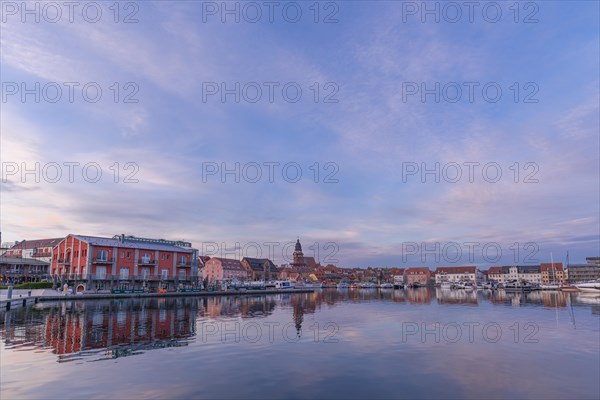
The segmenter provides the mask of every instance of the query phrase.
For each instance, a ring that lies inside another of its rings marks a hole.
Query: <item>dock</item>
[[[4,299],[0,300],[0,311],[4,310],[8,311],[14,308],[23,307],[41,302],[68,301],[103,300],[104,299],[130,299],[153,298],[192,297],[233,296],[261,295],[274,294],[312,293],[315,289],[309,288],[299,288],[297,289],[278,289],[256,290],[236,290],[214,291],[188,292],[147,293],[126,293],[122,294],[112,293],[95,293],[64,295],[60,294],[54,295],[37,295],[17,297],[9,299]]]

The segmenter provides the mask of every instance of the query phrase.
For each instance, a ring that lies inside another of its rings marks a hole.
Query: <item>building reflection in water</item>
[[[133,300],[69,301],[51,304],[41,303],[35,306],[0,313],[0,335],[8,348],[43,348],[57,355],[59,362],[85,358],[90,361],[134,355],[156,348],[185,346],[196,336],[196,323],[198,318],[218,319],[223,317],[244,318],[264,318],[272,315],[277,307],[289,311],[298,337],[300,337],[305,315],[315,313],[323,304],[329,308],[337,304],[374,301],[414,304],[430,304],[433,298],[441,305],[463,304],[475,306],[488,301],[493,304],[514,306],[533,305],[551,308],[580,307],[591,307],[593,314],[600,314],[600,296],[554,291],[537,291],[526,293],[484,290],[468,292],[463,290],[445,290],[438,288],[419,288],[402,290],[384,289],[379,290],[341,289],[318,290],[312,293],[269,295],[162,298]]]
[[[187,299],[145,299],[143,300],[127,300],[66,302],[48,307],[21,309],[22,314],[7,312],[4,317],[5,325],[4,334],[7,347],[36,346],[48,349],[59,356],[59,362],[69,361],[75,358],[70,355],[91,356],[95,359],[111,359],[135,354],[141,351],[157,348],[185,346],[188,339],[195,335],[195,318],[198,302]],[[27,326],[26,330],[22,331],[16,327]]]
[[[471,304],[478,305],[477,291],[459,290],[452,290],[448,289],[436,288],[435,290],[435,294],[438,304]]]

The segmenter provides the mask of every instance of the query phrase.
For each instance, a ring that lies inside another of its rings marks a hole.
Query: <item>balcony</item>
[[[70,260],[67,260],[63,258],[60,258],[57,260],[58,264],[69,265],[70,265]]]
[[[93,275],[78,275],[77,277],[82,280],[86,280],[90,278],[94,280],[117,281],[147,281],[151,282],[168,281],[175,281],[176,279],[180,282],[186,282],[191,281],[198,280],[197,277],[186,276],[186,277],[170,275],[130,275],[126,277],[126,278],[120,275],[112,275],[106,274],[104,275],[97,274]],[[67,279],[74,279],[75,275],[62,275]]]
[[[152,260],[147,258],[140,258],[142,259],[138,259],[138,265],[156,265],[156,260]]]
[[[92,262],[95,264],[111,264],[114,262],[115,258],[97,257],[95,258],[93,258]]]
[[[32,252],[32,255],[30,255],[34,258],[39,257],[51,257],[52,255],[52,253],[50,252]]]
[[[177,262],[177,267],[192,267],[191,262],[187,261],[181,261]]]

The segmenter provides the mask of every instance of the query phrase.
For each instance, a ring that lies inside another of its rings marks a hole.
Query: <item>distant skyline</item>
[[[600,30],[598,2],[536,2],[538,9],[521,9],[518,15],[504,2],[500,22],[477,13],[454,24],[443,13],[439,22],[425,18],[402,2],[322,2],[317,16],[310,3],[296,3],[302,11],[298,22],[276,10],[271,24],[264,9],[259,23],[248,22],[254,14],[240,2],[240,22],[212,7],[222,2],[130,2],[138,8],[121,9],[117,17],[105,2],[101,20],[94,24],[77,12],[70,23],[65,9],[59,22],[49,22],[50,14],[23,21],[18,11],[3,9],[0,27],[2,98],[0,124],[0,154],[2,165],[0,224],[3,241],[57,237],[71,233],[98,236],[129,235],[190,241],[198,250],[208,243],[248,246],[257,242],[266,251],[270,242],[293,243],[299,236],[306,254],[326,264],[334,242],[336,265],[347,267],[392,266],[493,265],[524,264],[529,260],[565,262],[566,252],[575,264],[600,254]],[[421,259],[421,243],[439,244],[438,261]],[[452,262],[456,242],[464,256]],[[497,243],[503,256],[491,263]],[[39,174],[22,172],[34,168],[39,163]],[[470,248],[475,248],[473,262],[468,257]],[[319,252],[308,248],[318,242]]]

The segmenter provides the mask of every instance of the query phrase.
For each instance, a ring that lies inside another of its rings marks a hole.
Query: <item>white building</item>
[[[540,265],[534,265],[518,266],[513,266],[491,267],[488,271],[488,279],[503,284],[508,281],[526,281],[531,283],[542,284],[542,277]]]
[[[32,259],[48,263],[52,263],[52,251],[54,247],[60,243],[63,238],[53,238],[52,239],[24,240],[17,243],[6,251],[4,254],[8,257]]]
[[[474,266],[459,266],[455,267],[438,267],[435,272],[435,283],[440,284],[443,282],[450,282],[454,283],[463,282],[467,282],[476,283],[477,279],[477,268]]]

